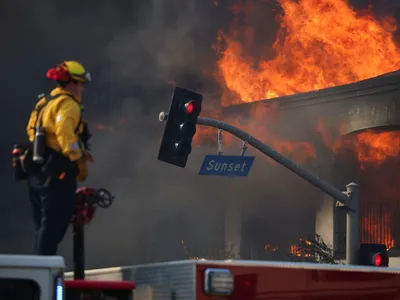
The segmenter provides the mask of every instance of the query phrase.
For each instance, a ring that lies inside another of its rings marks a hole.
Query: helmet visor
[[[74,74],[71,75],[72,79],[79,81],[85,84],[90,83],[91,81],[91,76],[90,72],[87,71],[82,74],[78,75]]]

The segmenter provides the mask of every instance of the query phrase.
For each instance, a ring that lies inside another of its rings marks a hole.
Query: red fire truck
[[[390,268],[385,245],[360,244],[360,264],[371,266],[325,265],[321,264],[230,260],[231,261],[197,260],[188,260],[84,271],[84,225],[89,223],[93,218],[97,207],[109,208],[114,198],[107,190],[82,188],[77,191],[77,209],[73,219],[74,243],[74,272],[64,274],[65,266],[63,257],[22,256],[18,255],[0,255],[0,299],[41,300],[76,300],[81,299],[126,300],[130,299],[141,300],[194,300],[217,299],[242,300],[271,299],[369,299],[400,299],[400,268]]]
[[[180,299],[191,300],[221,299],[238,300],[284,299],[338,299],[342,300],[389,299],[400,299],[400,268],[381,268],[365,266],[330,265],[307,263],[269,262],[255,261],[239,261],[186,260],[107,269],[90,270],[86,272],[86,278],[93,280],[130,280],[135,282],[134,300]]]
[[[64,260],[60,257],[49,257],[6,255],[0,255],[0,299],[41,300],[110,299],[117,300],[133,299],[138,300],[194,300],[227,299],[232,300],[291,299],[333,299],[348,300],[383,299],[388,300],[400,299],[400,268],[385,268],[339,265],[328,265],[305,263],[268,262],[254,261],[228,261],[192,260],[160,263],[86,271],[86,280],[73,280],[73,273],[63,274]]]

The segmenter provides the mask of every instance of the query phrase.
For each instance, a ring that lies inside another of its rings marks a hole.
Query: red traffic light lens
[[[188,114],[192,114],[194,110],[194,105],[192,101],[189,102],[185,104],[185,109]]]
[[[375,266],[381,266],[382,262],[382,258],[381,254],[376,254],[374,257],[374,262]]]

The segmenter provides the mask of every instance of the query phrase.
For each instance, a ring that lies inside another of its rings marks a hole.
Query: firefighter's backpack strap
[[[41,113],[44,107],[51,101],[59,97],[60,96],[67,95],[69,94],[62,93],[54,95],[46,94],[48,95],[42,94],[37,97],[41,100],[44,96],[45,98],[45,102],[41,105],[35,108],[36,114],[36,118],[35,127],[36,129],[37,125],[42,126],[42,115]]]
[[[68,96],[80,106],[82,112],[82,108],[79,101],[76,98],[69,94],[65,93],[62,93],[54,95],[47,94],[49,95],[41,94],[38,97],[38,99],[43,99],[41,98],[45,97],[45,102],[41,105],[35,108],[35,110],[37,114],[37,118],[35,124],[35,129],[38,124],[41,126],[42,126],[42,114],[40,114],[45,106],[51,101],[61,96]],[[75,130],[76,133],[79,129],[80,125],[82,121],[82,114],[80,114],[80,118],[76,129]]]
[[[70,97],[79,105],[80,109],[80,115],[79,120],[74,132],[77,134],[79,131],[80,125],[81,125],[83,120],[82,118],[83,106],[75,97],[69,94],[68,96]]]

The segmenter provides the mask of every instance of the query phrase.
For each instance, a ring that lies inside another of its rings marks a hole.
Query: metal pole
[[[290,170],[299,176],[335,199],[341,202],[342,204],[347,205],[348,200],[348,196],[341,191],[331,185],[300,166],[273,149],[247,133],[229,124],[213,119],[203,117],[199,117],[197,123],[198,124],[221,129],[247,142],[252,146],[272,159]]]
[[[79,212],[73,225],[73,250],[74,272],[74,280],[81,280],[85,278],[85,256],[84,245],[85,247],[84,240],[84,223],[80,219]]]
[[[347,188],[347,194],[349,198],[346,214],[346,260],[347,264],[352,265],[358,264],[358,260],[359,224],[359,201],[358,192],[359,186],[355,183],[352,182],[346,186]]]
[[[347,211],[346,238],[346,260],[348,264],[357,264],[359,213],[358,185],[354,183],[347,184],[347,191],[344,193],[315,175],[279,153],[272,148],[245,132],[231,125],[211,118],[199,117],[197,123],[197,124],[224,130],[241,139],[272,159],[279,163],[313,185],[338,201],[341,205],[346,207]],[[162,122],[166,121],[168,117],[167,113],[161,112],[159,116],[159,121]]]

